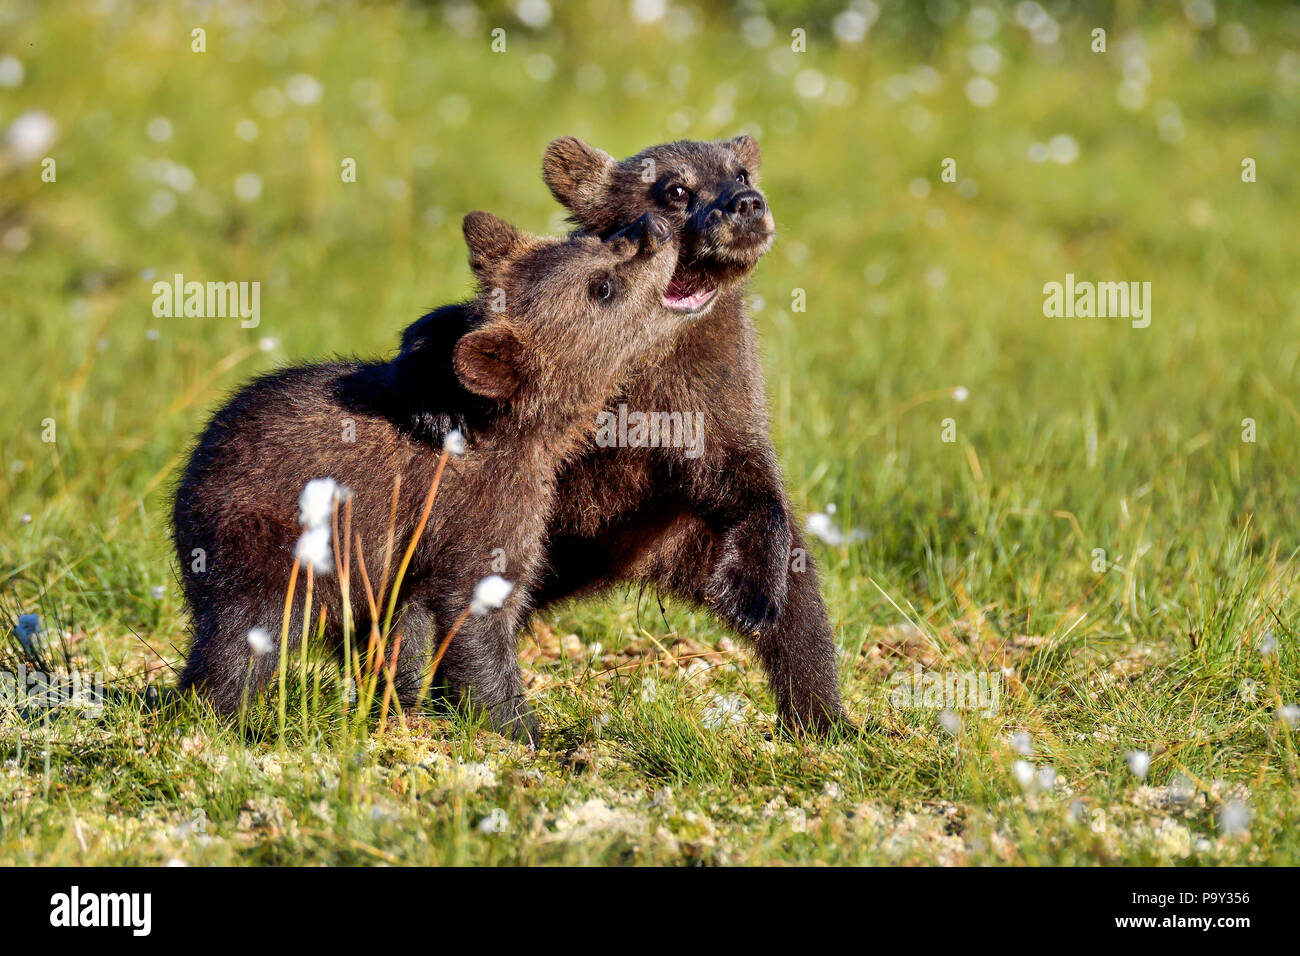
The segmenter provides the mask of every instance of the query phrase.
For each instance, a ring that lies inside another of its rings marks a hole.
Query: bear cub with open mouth
[[[656,361],[632,366],[605,414],[617,419],[624,408],[650,414],[674,413],[698,423],[691,444],[613,448],[593,442],[564,468],[548,532],[545,575],[533,592],[538,607],[627,585],[644,586],[712,610],[734,633],[750,643],[766,670],[783,725],[824,734],[851,726],[840,700],[836,646],[814,562],[788,496],[769,430],[764,378],[756,334],[745,304],[745,281],[772,244],[775,228],[773,213],[756,181],[762,157],[756,140],[746,135],[716,142],[682,141],[652,146],[622,160],[571,136],[549,144],[543,158],[544,181],[584,234],[608,237],[650,213],[667,219],[679,247],[677,266],[661,300],[665,307],[693,316]],[[459,306],[448,306],[430,313],[405,331],[403,352],[447,351],[464,319]]]

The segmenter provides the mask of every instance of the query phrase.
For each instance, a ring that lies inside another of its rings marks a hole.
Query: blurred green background
[[[1266,626],[1282,637],[1286,679],[1294,681],[1294,653],[1300,350],[1296,161],[1300,153],[1300,7],[1293,3],[1133,2],[549,2],[414,4],[9,2],[0,13],[0,346],[9,359],[0,391],[0,573],[9,612],[57,606],[95,659],[125,670],[141,651],[132,633],[183,648],[184,619],[167,540],[168,486],[190,439],[222,396],[260,369],[339,354],[386,355],[421,311],[469,293],[460,216],[486,208],[533,232],[563,230],[562,213],[539,178],[540,152],[552,137],[573,133],[621,157],[663,140],[755,134],[764,150],[760,179],[777,217],[778,239],[749,284],[768,376],[774,435],[796,504],[830,516],[846,540],[817,546],[827,600],[844,648],[848,696],[858,716],[876,710],[889,659],[864,662],[902,607],[930,634],[973,620],[1001,636],[1050,635],[1054,689],[1138,647],[1144,659],[1199,662],[1196,711],[1238,705],[1234,688],[1261,666],[1254,648]],[[244,330],[235,319],[155,318],[151,283],[178,273],[193,281],[261,281],[261,326]],[[1043,286],[1065,278],[1151,282],[1152,324],[1140,330],[1121,319],[1044,317]],[[584,640],[616,642],[636,610],[635,597],[619,594],[547,616]],[[679,610],[671,626],[715,642],[717,625]],[[1130,728],[1149,741],[1172,716]],[[1263,754],[1260,736],[1228,763]],[[57,181],[42,182],[43,158],[56,160]],[[356,160],[356,183],[341,181],[343,160]],[[57,441],[42,442],[44,420],[55,420]],[[1059,720],[1082,703],[1060,698]]]
[[[980,554],[979,576],[991,579],[1004,557],[987,551],[987,533],[1007,521],[1042,579],[1086,577],[1092,548],[1127,557],[1149,583],[1194,540],[1217,542],[1250,520],[1253,547],[1295,548],[1296,402],[1295,162],[1300,101],[1300,14],[1294,4],[956,4],[560,4],[523,0],[513,5],[11,3],[5,7],[0,119],[9,130],[3,186],[3,342],[13,369],[0,390],[5,518],[0,560],[33,581],[75,560],[97,614],[151,627],[130,606],[168,578],[163,478],[223,391],[264,367],[335,354],[383,355],[422,310],[468,293],[459,217],[485,207],[535,232],[563,229],[562,214],[538,177],[540,153],[551,137],[575,133],[621,157],[659,140],[757,134],[780,237],[751,284],[767,364],[775,433],[795,499],[871,533],[848,567],[899,580]],[[1153,321],[1147,330],[1109,319],[1045,319],[1041,286],[1065,276],[1152,282]],[[153,317],[151,283],[178,273],[200,281],[261,281],[261,324]],[[989,580],[993,598],[1024,603],[1023,588]],[[962,387],[971,399],[900,405]],[[946,416],[958,424],[956,445],[937,440]],[[1257,421],[1257,444],[1241,442],[1242,418]],[[56,160],[57,182],[42,182],[40,158]],[[1256,160],[1258,182],[1242,183],[1242,158]],[[957,183],[940,181],[943,159],[955,159]],[[56,420],[57,443],[41,443],[44,419]],[[357,183],[341,181],[343,159],[356,160]],[[1106,53],[1091,52],[1096,26],[1106,30]],[[806,290],[807,312],[791,312],[795,289]],[[793,53],[793,30],[806,31],[806,52]],[[192,52],[194,29],[204,29],[206,53]]]

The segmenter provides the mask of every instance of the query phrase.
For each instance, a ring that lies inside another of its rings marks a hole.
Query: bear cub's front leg
[[[742,633],[756,630],[773,624],[782,613],[787,596],[792,537],[788,516],[782,500],[774,498],[748,511],[741,520],[722,529],[719,535],[708,590],[710,601],[724,619]]]
[[[507,609],[498,609],[481,616],[466,616],[447,648],[431,683],[435,687],[444,689],[456,704],[485,713],[492,730],[534,748],[540,742],[539,723],[524,695],[515,642],[514,615]],[[439,631],[435,622],[442,619],[445,628],[459,616],[450,602],[418,597],[409,602],[402,616],[403,644],[394,681],[404,708],[423,706],[419,690],[431,685],[426,672],[447,632]],[[435,603],[439,605],[436,614],[432,609]]]

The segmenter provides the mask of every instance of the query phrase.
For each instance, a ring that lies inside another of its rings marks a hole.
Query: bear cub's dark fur
[[[681,328],[665,355],[631,368],[608,408],[703,414],[703,454],[694,458],[679,448],[609,448],[590,443],[564,467],[549,528],[546,574],[534,593],[538,607],[632,581],[707,607],[755,649],[768,674],[781,718],[788,727],[819,732],[850,726],[840,702],[835,644],[814,565],[783,484],[780,465],[769,434],[763,374],[755,332],[744,305],[744,281],[771,245],[776,223],[757,181],[761,159],[758,143],[749,135],[716,142],[681,141],[651,147],[621,161],[571,136],[552,141],[542,158],[545,183],[584,233],[607,237],[648,213],[663,216],[673,227],[679,246],[678,262],[665,299],[690,309],[695,319]],[[449,339],[463,320],[454,307],[430,314],[407,330],[402,348],[417,353]]]
[[[226,714],[264,687],[277,667],[284,601],[299,534],[297,502],[307,481],[327,476],[350,489],[352,521],[350,606],[359,636],[369,634],[372,616],[355,568],[362,558],[377,589],[383,564],[396,476],[400,475],[394,553],[399,556],[413,533],[448,432],[461,431],[468,446],[463,455],[450,457],[433,510],[399,592],[400,654],[395,685],[403,705],[415,705],[433,650],[469,604],[478,581],[497,570],[515,585],[502,609],[467,619],[452,641],[434,679],[456,699],[486,711],[497,730],[536,742],[536,722],[524,700],[515,647],[515,632],[530,610],[559,471],[595,428],[597,413],[615,392],[626,366],[649,361],[687,318],[662,301],[678,256],[672,233],[664,219],[647,215],[611,237],[529,238],[487,213],[471,213],[463,228],[480,294],[439,327],[439,336],[389,362],[342,362],[285,369],[260,378],[234,396],[203,431],[178,487],[174,508],[174,539],[195,629],[181,688],[194,688]],[[322,573],[315,581],[315,608],[325,607],[330,641],[341,648],[341,597],[337,574]],[[260,655],[251,653],[247,633],[260,626],[273,634],[273,649]],[[294,647],[301,632],[302,600],[297,598],[288,630]]]

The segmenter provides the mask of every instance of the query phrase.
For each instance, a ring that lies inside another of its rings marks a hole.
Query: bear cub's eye
[[[666,191],[667,198],[672,202],[677,203],[682,203],[688,200],[690,196],[689,192],[683,185],[676,184],[669,187]]]
[[[750,175],[747,170],[741,169],[736,176],[737,181],[744,185],[749,185],[750,181]]]
[[[596,301],[605,302],[609,301],[614,296],[614,283],[608,278],[604,278],[593,281],[589,289],[590,296]]]

